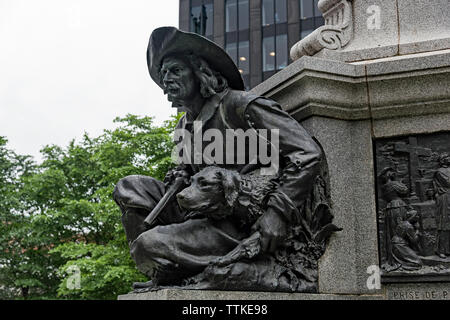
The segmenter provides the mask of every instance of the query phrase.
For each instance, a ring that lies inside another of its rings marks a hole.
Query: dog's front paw
[[[220,257],[213,260],[209,263],[210,265],[215,266],[221,267],[226,266],[234,262],[233,260],[225,256],[221,257]]]

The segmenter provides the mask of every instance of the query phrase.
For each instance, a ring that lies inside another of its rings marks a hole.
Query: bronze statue
[[[382,181],[382,194],[387,203],[385,210],[385,222],[386,226],[385,231],[386,235],[385,239],[386,249],[387,265],[383,266],[386,271],[392,271],[397,269],[408,270],[416,270],[421,268],[422,264],[421,260],[417,253],[419,251],[420,239],[418,230],[414,227],[414,223],[418,218],[417,212],[409,209],[408,206],[402,198],[408,195],[409,191],[407,186],[396,178],[396,173],[394,169],[390,167],[385,167],[379,175]]]
[[[320,176],[323,154],[318,144],[299,123],[282,110],[275,101],[245,92],[242,78],[236,66],[223,49],[200,35],[184,32],[172,27],[162,27],[153,31],[148,46],[147,59],[150,76],[164,91],[174,106],[187,112],[176,127],[191,136],[182,138],[181,144],[210,129],[224,137],[231,131],[238,136],[243,132],[257,132],[279,158],[279,166],[272,176],[261,174],[268,166],[259,156],[251,153],[251,143],[246,140],[243,146],[223,144],[223,150],[216,149],[216,154],[223,151],[223,155],[235,155],[225,161],[198,161],[199,150],[182,149],[181,158],[188,159],[169,172],[163,182],[144,176],[130,176],[118,181],[113,197],[123,212],[122,220],[132,256],[140,270],[151,278],[150,282],[134,284],[135,289],[153,290],[166,286],[173,287],[239,290],[296,291],[313,292],[317,291],[317,260],[324,251],[326,240],[338,228],[331,224],[332,216],[324,195],[314,196],[313,187]],[[277,132],[276,149],[272,140],[264,134],[268,129]],[[200,159],[206,148],[204,142],[200,149]]]
[[[434,132],[436,133],[394,137],[375,140],[376,170],[378,179],[377,187],[378,225],[382,276],[387,282],[428,281],[440,281],[444,278],[449,280],[450,262],[450,203],[449,199],[450,155],[449,132]]]
[[[446,256],[450,256],[450,157],[448,153],[443,153],[439,158],[440,167],[436,172],[434,178],[434,184],[436,192],[436,207],[437,205],[436,217],[438,229],[438,234],[436,253],[442,258],[446,259]]]

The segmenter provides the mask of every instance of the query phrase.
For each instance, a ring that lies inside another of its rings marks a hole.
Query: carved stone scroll
[[[353,18],[351,0],[321,0],[318,4],[320,10],[323,12],[323,16],[325,20],[325,25],[320,27],[307,36],[292,47],[290,53],[292,60],[296,60],[305,55],[312,56],[324,48],[332,50],[337,50],[346,46],[351,39],[353,33],[352,18]]]

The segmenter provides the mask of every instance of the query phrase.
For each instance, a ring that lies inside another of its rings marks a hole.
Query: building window
[[[264,37],[262,42],[263,50],[263,72],[268,72],[273,71],[280,70],[284,68],[288,65],[288,41],[287,34],[278,34],[280,35]]]
[[[286,67],[288,63],[288,41],[287,34],[276,35],[276,57],[275,55],[277,70],[278,70],[282,69]]]
[[[263,72],[272,71],[276,70],[275,69],[275,58],[276,54],[275,49],[275,43],[274,38],[272,35],[271,37],[267,37],[263,38],[262,47],[263,45]]]
[[[239,16],[238,23],[238,29],[240,30],[244,30],[249,29],[249,0],[238,0],[238,18]]]
[[[285,0],[275,0],[275,23],[282,23],[287,22],[287,1]]]
[[[225,0],[225,32],[233,32],[239,30],[244,30],[249,29],[249,0]]]
[[[190,31],[204,36],[212,39],[213,33],[213,17],[214,11],[213,4],[213,0],[191,0],[190,11]]]
[[[262,0],[262,26],[268,26],[275,23],[283,23],[287,22],[287,0]]]
[[[275,10],[274,4],[274,0],[263,0],[262,3],[262,25],[265,26],[266,26],[270,25],[274,23],[274,8]]]
[[[249,88],[250,60],[249,28],[249,0],[225,0],[225,49],[226,51],[234,61],[243,77],[246,88]]]
[[[318,8],[318,4],[319,0],[299,0],[300,10],[300,35],[301,39],[305,38],[309,34],[317,28],[324,24],[324,20],[322,14]]]
[[[240,41],[238,47],[238,62],[239,72],[244,75],[248,75],[250,70],[249,69],[249,41]]]
[[[232,59],[237,66],[239,71],[243,77],[245,86],[248,88],[249,81],[250,67],[249,63],[250,57],[250,47],[248,39],[243,41],[235,42],[230,42],[226,44],[225,49],[228,54]]]
[[[233,32],[237,30],[238,21],[237,4],[236,0],[227,0],[225,4],[225,31],[228,32]]]
[[[263,34],[262,45],[262,61],[263,79],[266,79],[272,75],[278,70],[285,68],[288,63],[288,47],[287,24],[287,0],[262,0],[262,30]]]
[[[305,20],[309,18],[313,18],[314,16],[314,5],[313,0],[300,0],[300,18],[301,20]]]

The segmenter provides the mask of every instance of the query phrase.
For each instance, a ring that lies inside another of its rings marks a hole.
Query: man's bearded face
[[[199,92],[199,86],[197,78],[189,65],[182,60],[174,57],[169,57],[164,60],[160,71],[165,92],[168,96],[168,100],[172,102],[179,101],[188,101],[194,98]]]

